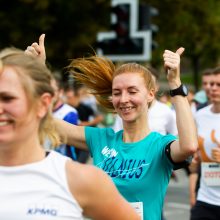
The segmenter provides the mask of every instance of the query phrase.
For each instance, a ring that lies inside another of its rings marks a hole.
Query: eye
[[[134,95],[138,92],[137,91],[136,89],[132,89],[128,91],[130,93],[128,94]]]
[[[211,81],[210,86],[213,87],[215,85],[219,87],[220,87],[220,83],[212,82]]]
[[[131,94],[135,94],[137,92],[135,91],[130,91],[129,93]]]
[[[112,95],[113,96],[119,96],[121,94],[120,90],[115,90],[117,89],[113,90]]]
[[[2,96],[1,98],[0,96],[0,100],[2,100],[4,102],[9,102],[13,100],[14,98],[15,100],[15,97],[9,96]]]

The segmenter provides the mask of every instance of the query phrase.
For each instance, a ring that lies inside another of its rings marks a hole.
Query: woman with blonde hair
[[[110,60],[104,57],[95,56],[73,60],[69,65],[69,69],[72,73],[75,79],[86,85],[96,97],[100,104],[110,111],[117,112],[122,119],[124,129],[115,133],[111,128],[97,128],[76,126],[56,120],[56,126],[61,137],[66,137],[67,143],[82,149],[90,151],[94,164],[106,172],[113,180],[119,191],[132,205],[144,220],[157,220],[161,218],[161,212],[166,191],[173,168],[181,163],[196,151],[197,145],[196,131],[191,112],[186,96],[186,91],[180,80],[180,56],[185,49],[180,48],[175,52],[167,50],[163,54],[165,67],[168,71],[167,78],[176,112],[179,139],[171,135],[162,135],[156,132],[151,132],[148,125],[148,109],[154,98],[155,86],[155,82],[150,71],[146,68],[136,63],[130,63],[124,64],[116,68]],[[41,35],[39,43],[34,43],[27,48],[26,52],[35,56],[40,59],[45,61],[44,35]]]
[[[49,219],[60,220],[69,219],[82,220],[84,215],[97,220],[113,220],[118,219],[131,220],[140,219],[133,209],[123,198],[117,191],[114,185],[105,173],[92,166],[79,164],[54,151],[45,151],[42,146],[45,136],[49,137],[54,145],[59,144],[59,138],[53,130],[50,108],[54,92],[51,86],[52,75],[46,66],[31,56],[26,55],[23,51],[16,49],[7,49],[0,52],[0,205],[0,219],[8,220],[15,219]]]

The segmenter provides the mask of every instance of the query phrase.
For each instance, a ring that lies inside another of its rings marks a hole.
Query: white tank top
[[[65,165],[68,158],[52,150],[47,157],[41,161],[25,165],[10,167],[0,166],[0,220],[43,220],[82,220],[82,209],[69,190],[66,176]]]

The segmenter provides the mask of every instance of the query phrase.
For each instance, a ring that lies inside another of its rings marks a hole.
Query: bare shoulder
[[[90,165],[85,165],[74,162],[68,161],[66,168],[67,172],[67,177],[70,190],[72,194],[78,202],[83,210],[83,214],[93,219],[100,220],[104,219],[107,220],[113,220],[117,219],[126,220],[135,220],[140,219],[134,210],[125,200],[119,193],[113,183],[110,177],[100,169]]]
[[[72,180],[74,176],[74,182],[79,182],[85,184],[87,184],[87,181],[90,185],[91,183],[91,179],[95,180],[93,178],[97,179],[97,180],[101,178],[103,180],[109,177],[101,170],[93,165],[82,164],[74,161],[68,161],[66,165],[67,177],[69,176]]]
[[[110,185],[114,185],[113,184],[110,178],[101,170],[92,165],[88,165],[77,163],[79,162],[68,161],[66,165],[66,170],[68,183],[70,191],[80,204],[82,206],[86,203],[90,196],[92,197],[97,191],[99,186],[102,188],[101,186],[105,185],[106,188]]]

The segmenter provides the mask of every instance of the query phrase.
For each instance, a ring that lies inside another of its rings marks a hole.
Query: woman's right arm
[[[64,143],[75,147],[84,150],[88,150],[85,137],[85,127],[81,126],[74,125],[59,119],[54,119],[55,123],[56,129],[61,138],[62,143]]]

